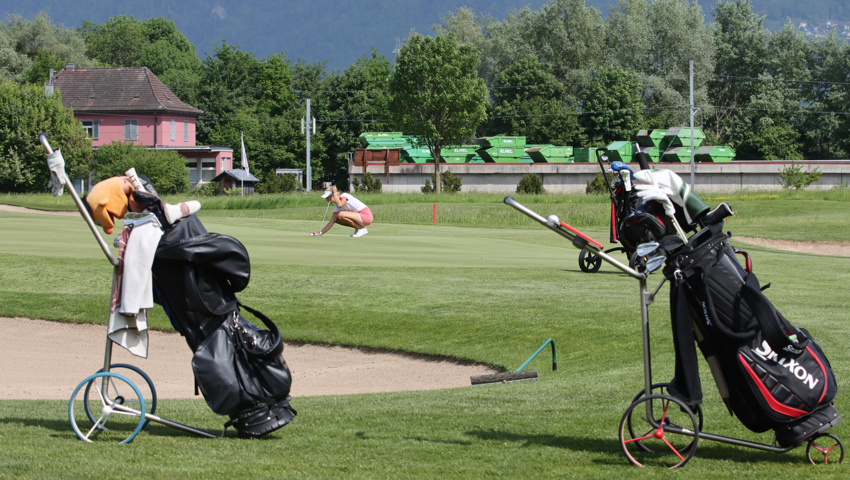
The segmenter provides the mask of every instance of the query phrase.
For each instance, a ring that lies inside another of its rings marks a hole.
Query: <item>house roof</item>
[[[136,113],[173,113],[200,116],[203,111],[184,103],[146,67],[96,68],[76,69],[69,65],[55,74],[52,80],[55,88],[61,91],[63,107],[72,109],[78,113],[92,112],[105,113],[131,112]]]
[[[238,181],[248,182],[252,182],[256,183],[260,181],[258,178],[248,173],[243,169],[233,169],[224,171],[212,179],[212,181],[217,181],[226,176],[229,176],[233,178]]]

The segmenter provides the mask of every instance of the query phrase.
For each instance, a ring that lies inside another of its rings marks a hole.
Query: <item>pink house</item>
[[[54,88],[61,92],[63,105],[68,109],[73,109],[75,117],[80,120],[92,141],[94,148],[118,141],[125,141],[159,150],[174,150],[184,157],[189,168],[189,177],[193,187],[210,181],[220,173],[233,168],[233,149],[227,146],[210,145],[202,146],[196,145],[196,119],[203,111],[184,103],[149,70],[145,67],[100,68],[78,69],[69,63],[65,68],[52,75],[46,87],[50,93]]]

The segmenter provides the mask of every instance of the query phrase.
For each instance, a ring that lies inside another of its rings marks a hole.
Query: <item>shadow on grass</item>
[[[69,420],[44,420],[29,418],[10,418],[0,418],[0,424],[18,425],[48,429],[58,433],[68,434],[76,440],[76,436],[72,428]],[[140,434],[145,433],[156,436],[169,437],[195,437],[198,435],[172,427],[151,422],[143,428]],[[206,431],[216,436],[221,435],[222,428],[216,429],[201,428],[192,426],[196,429]],[[232,437],[236,439],[236,431],[230,428],[230,434],[226,438]],[[259,439],[265,439],[270,436],[266,436]],[[79,428],[83,428],[82,424]]]
[[[610,455],[622,455],[622,451],[619,441],[614,438],[574,437],[561,435],[543,434],[539,435],[507,432],[494,430],[476,430],[466,432],[467,435],[483,440],[520,443],[524,446],[539,445],[566,449],[574,451],[580,451]],[[789,464],[794,463],[809,463],[803,458],[798,455],[805,452],[805,444],[790,452],[783,454],[707,441],[703,440],[698,443],[695,458],[730,461],[742,463],[752,463],[757,462]],[[610,464],[610,458],[592,460],[601,464]],[[627,462],[624,456],[623,461]]]

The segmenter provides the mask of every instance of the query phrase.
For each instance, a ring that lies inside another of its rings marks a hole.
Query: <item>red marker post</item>
[[[433,223],[437,224],[436,215],[437,211],[436,207],[436,203],[434,203],[433,206]]]

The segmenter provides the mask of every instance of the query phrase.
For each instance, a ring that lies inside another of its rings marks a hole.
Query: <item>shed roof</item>
[[[260,181],[258,178],[245,171],[244,169],[233,169],[224,171],[212,179],[212,181],[217,181],[226,176],[230,176],[231,177],[238,181],[247,182],[252,182],[256,183]]]
[[[63,107],[72,108],[76,113],[97,112],[171,113],[192,115],[196,116],[201,115],[203,111],[184,103],[146,67],[95,68],[77,69],[69,65],[54,75],[53,80],[54,87],[61,91]]]

